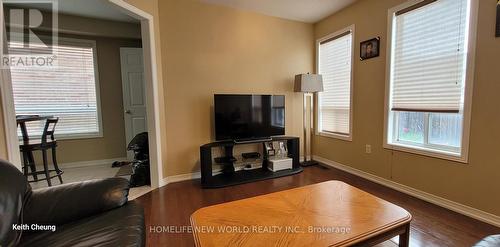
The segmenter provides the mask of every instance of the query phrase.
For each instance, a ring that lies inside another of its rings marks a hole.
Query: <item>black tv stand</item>
[[[273,140],[270,136],[269,138],[253,139],[238,139],[234,140],[234,143],[239,144],[255,143],[258,142],[269,142]]]
[[[268,179],[286,176],[300,173],[303,169],[300,165],[299,155],[300,145],[298,137],[274,137],[264,140],[250,140],[243,142],[226,141],[214,142],[203,145],[200,148],[201,174],[201,184],[203,188],[218,188],[240,184]],[[262,168],[251,170],[234,171],[233,149],[235,145],[254,143],[259,143],[263,144],[270,141],[286,141],[288,152],[288,157],[292,158],[293,162],[293,169],[283,170],[275,172],[268,170],[267,165],[268,157],[264,154]],[[224,148],[225,157],[217,159],[218,163],[223,165],[223,172],[214,176],[212,167],[213,163],[212,152],[212,148],[216,148],[220,147]]]

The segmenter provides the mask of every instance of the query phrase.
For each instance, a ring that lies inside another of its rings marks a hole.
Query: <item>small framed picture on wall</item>
[[[376,57],[378,57],[380,52],[380,37],[377,37],[360,43],[360,60],[364,60]]]
[[[500,37],[500,0],[497,0],[496,11],[497,9],[496,24],[496,37]]]

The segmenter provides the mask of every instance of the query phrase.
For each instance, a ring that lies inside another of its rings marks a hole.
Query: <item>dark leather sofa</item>
[[[67,184],[36,190],[32,190],[22,173],[15,167],[6,161],[0,160],[0,247],[24,246],[145,246],[145,229],[143,207],[133,201],[127,201],[129,187],[127,179],[117,178],[101,179]]]

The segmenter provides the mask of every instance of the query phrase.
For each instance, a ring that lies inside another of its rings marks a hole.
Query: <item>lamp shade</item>
[[[294,91],[297,92],[305,92],[309,93],[318,92],[322,92],[323,90],[323,82],[322,75],[316,74],[299,74],[295,76]]]

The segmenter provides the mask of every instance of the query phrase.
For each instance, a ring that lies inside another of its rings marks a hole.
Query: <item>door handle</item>
[[[131,114],[131,110],[125,110],[126,115],[127,114]]]

